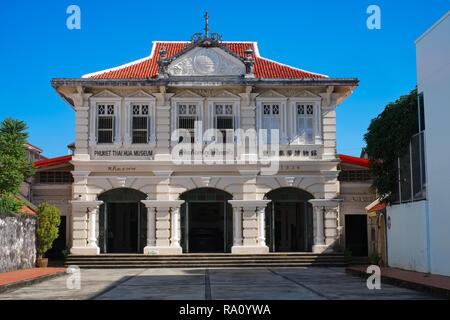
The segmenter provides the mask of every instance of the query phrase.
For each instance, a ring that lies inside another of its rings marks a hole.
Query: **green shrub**
[[[369,262],[373,265],[379,265],[379,264],[381,260],[381,258],[378,253],[375,252],[370,255],[369,255],[368,259],[369,257]]]
[[[0,196],[0,212],[7,213],[20,213],[23,206],[23,202],[11,196]]]
[[[56,207],[52,206],[47,203],[43,203],[38,207],[37,236],[37,246],[38,254],[39,258],[43,258],[45,252],[49,250],[52,246],[53,241],[58,237],[58,228],[60,224],[60,212]]]

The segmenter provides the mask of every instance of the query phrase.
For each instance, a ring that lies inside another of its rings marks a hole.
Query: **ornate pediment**
[[[236,99],[240,99],[240,96],[237,95],[227,90],[223,89],[224,90],[210,89],[199,89],[195,90],[195,92],[204,97],[223,98],[229,98]]]
[[[120,98],[120,96],[114,93],[109,90],[104,90],[100,92],[91,97],[92,98]]]
[[[180,92],[173,96],[173,98],[202,98],[202,96],[190,90],[187,90],[187,89]]]
[[[127,95],[127,98],[150,98],[154,99],[154,96],[146,92],[141,89],[138,90],[133,92]]]
[[[292,88],[294,89],[282,89],[280,90],[285,96],[290,97],[317,98],[321,98],[320,96],[313,93],[307,90],[301,89],[296,89]]]
[[[243,62],[218,47],[196,47],[182,55],[170,63],[167,69],[170,76],[200,76],[223,75],[241,75],[245,74],[245,66]]]
[[[258,95],[258,99],[259,97],[270,98],[285,98],[287,97],[283,95],[272,89],[265,91]]]

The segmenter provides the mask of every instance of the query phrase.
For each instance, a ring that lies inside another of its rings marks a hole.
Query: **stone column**
[[[149,200],[140,201],[146,205],[147,213],[147,242],[146,247],[144,247],[143,253],[146,254],[150,254],[156,245],[156,224],[155,220],[156,208],[151,206],[151,203],[148,203]]]
[[[148,241],[147,245],[144,249],[144,254],[173,254],[175,255],[182,254],[182,249],[179,243],[180,234],[179,213],[179,209],[184,200],[141,200],[146,205],[148,214],[148,231],[147,229]]]
[[[327,223],[327,228],[324,221],[325,218],[324,213],[329,212],[336,212],[338,205],[338,203],[342,201],[341,199],[312,199],[308,201],[312,204],[314,212],[315,220],[315,235],[314,244],[312,248],[313,252],[317,253],[321,253],[325,251],[329,252],[333,251],[331,246],[335,240],[336,230],[336,224]],[[333,235],[333,238],[326,241],[326,234]]]
[[[179,217],[180,213],[179,212],[180,208],[178,207],[172,207],[171,210],[171,247],[178,248],[180,248],[180,242],[179,244],[180,238],[180,221]]]
[[[99,255],[100,250],[97,244],[96,224],[97,224],[96,220],[99,206],[104,202],[100,201],[95,201],[73,200],[72,203],[73,230],[72,237],[72,247],[70,250],[71,254],[78,255]]]
[[[242,241],[242,245],[234,245],[232,248],[232,253],[243,254],[253,254],[266,253],[270,250],[265,244],[265,240],[263,236],[265,231],[264,225],[258,224],[258,212],[262,211],[270,200],[230,200],[229,203],[235,208],[239,208],[242,212],[242,233],[243,237]],[[264,240],[264,242],[260,241]]]
[[[242,216],[241,207],[233,207],[233,229],[234,233],[233,242],[233,246],[242,246]]]
[[[324,239],[324,232],[323,215],[324,207],[314,207],[314,212],[316,216],[316,236],[315,245],[323,245],[325,244]]]
[[[96,229],[96,221],[98,209],[98,207],[94,207],[96,208],[90,208],[89,227],[89,232],[88,247],[94,248],[98,248],[97,244]]]
[[[261,246],[266,246],[265,239],[265,207],[258,207],[257,211],[258,217],[258,244]]]

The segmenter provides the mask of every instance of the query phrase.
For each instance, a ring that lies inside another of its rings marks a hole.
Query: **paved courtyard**
[[[1,294],[0,299],[95,299],[99,300],[130,299],[150,299],[159,300],[166,299],[207,300],[212,299],[237,300],[250,299],[275,300],[306,299],[310,300],[341,299],[434,299],[434,297],[421,292],[385,284],[381,284],[381,290],[368,290],[365,279],[346,274],[344,268],[313,268],[209,269],[82,269],[80,276],[80,289],[68,289],[69,275],[63,276],[40,283]]]

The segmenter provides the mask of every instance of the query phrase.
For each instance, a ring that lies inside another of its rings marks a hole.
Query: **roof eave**
[[[197,76],[193,77],[177,76],[172,76],[166,79],[155,78],[139,79],[109,79],[87,78],[56,78],[52,79],[51,84],[54,88],[72,86],[179,86],[180,84],[195,83],[203,85],[240,85],[281,86],[289,85],[310,86],[358,86],[359,82],[358,78],[319,78],[297,79],[259,78],[245,78],[241,76]]]

